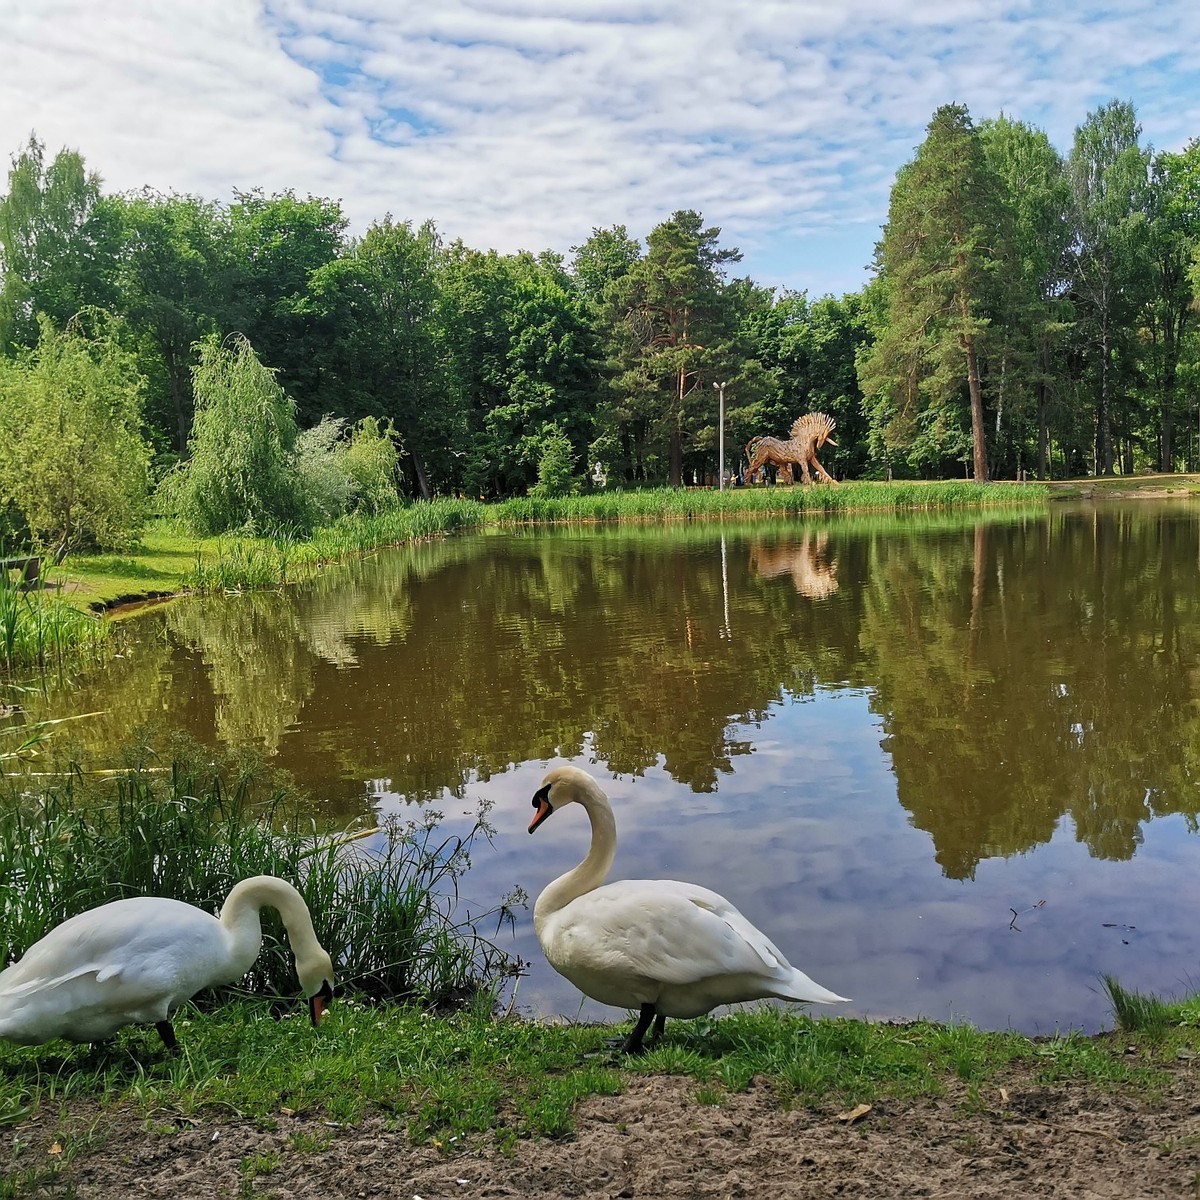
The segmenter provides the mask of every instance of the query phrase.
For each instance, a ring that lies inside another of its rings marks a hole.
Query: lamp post
[[[714,382],[713,387],[719,391],[719,490],[724,490],[725,486],[724,459],[724,397],[726,382]]]

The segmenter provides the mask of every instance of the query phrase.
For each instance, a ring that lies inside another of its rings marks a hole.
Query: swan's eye
[[[533,797],[531,803],[532,807],[538,809],[543,801],[549,804],[549,797],[550,785],[545,785],[536,792]]]

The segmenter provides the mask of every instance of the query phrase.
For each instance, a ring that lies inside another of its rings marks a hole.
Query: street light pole
[[[713,382],[713,388],[719,390],[719,490],[724,490],[725,486],[724,457],[724,397],[726,382]]]

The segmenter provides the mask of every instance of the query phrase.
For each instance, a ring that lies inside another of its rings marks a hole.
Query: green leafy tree
[[[569,438],[563,430],[551,424],[544,431],[537,471],[539,481],[530,490],[531,495],[539,497],[559,497],[577,494],[580,488],[580,481],[578,477],[576,453]]]
[[[1012,250],[997,272],[997,290],[990,350],[998,442],[1004,438],[1012,452],[1011,468],[1019,468],[1035,456],[1037,474],[1044,479],[1048,474],[1051,419],[1055,415],[1056,381],[1065,371],[1061,350],[1073,316],[1068,298],[1071,192],[1064,162],[1043,131],[1003,116],[981,123],[979,131],[987,161],[1000,184],[1000,203],[1007,211]],[[1059,410],[1062,406],[1061,388],[1057,390]]]
[[[399,504],[396,482],[399,456],[399,438],[392,425],[381,426],[376,418],[364,417],[352,428],[344,459],[345,467],[354,483],[356,508],[372,514],[385,511]]]
[[[836,462],[843,474],[861,478],[867,467],[866,427],[856,365],[858,353],[870,342],[861,295],[825,296],[811,302],[804,293],[787,293],[753,315],[750,321],[755,355],[774,375],[770,403],[763,405],[761,423],[750,433],[765,433],[785,438],[793,421],[804,412],[824,411],[835,419],[838,448],[830,452],[830,462]]]
[[[887,321],[871,351],[863,360],[862,389],[873,400],[874,419],[884,425],[884,440],[894,445],[912,444],[914,454],[932,461],[960,453],[966,440],[977,482],[989,478],[980,354],[992,301],[992,277],[1005,252],[996,180],[985,158],[982,142],[965,107],[951,103],[936,110],[914,160],[901,169],[891,194],[888,221],[876,255],[879,274],[886,282]],[[965,393],[968,407],[964,424],[960,407]]]
[[[284,527],[311,528],[312,512],[292,460],[298,434],[294,405],[276,381],[274,372],[262,365],[249,342],[238,334],[222,344],[214,336],[204,339],[194,377],[196,411],[190,443],[191,458],[164,479],[160,489],[163,506],[195,534],[210,535],[236,530],[264,533]]]
[[[613,441],[619,443],[626,474],[642,480],[664,459],[671,485],[682,483],[684,444],[703,428],[707,444],[713,439],[711,382],[728,381],[745,358],[735,291],[725,284],[725,264],[741,260],[739,250],[718,247],[719,227],[704,228],[700,213],[685,209],[654,229],[647,239],[647,254],[606,290],[606,312],[614,374]]]
[[[101,315],[84,314],[63,331],[55,330],[48,316],[40,316],[40,335],[34,348],[21,351],[14,360],[0,360],[0,510],[10,507],[18,512],[36,543],[68,549],[120,549],[137,543],[145,520],[149,490],[149,447],[139,432],[144,383],[130,355],[121,346],[116,325]]]
[[[87,171],[80,153],[63,149],[48,161],[44,144],[32,134],[25,148],[12,159],[7,195],[0,197],[0,352],[34,344],[39,334],[39,314],[47,315],[53,327],[61,329],[82,307],[107,300],[102,260],[96,250],[103,242],[101,222],[97,221],[96,206],[101,192],[98,174]]]
[[[1114,471],[1114,408],[1118,379],[1132,368],[1135,358],[1132,342],[1135,313],[1148,294],[1147,227],[1149,153],[1139,146],[1140,129],[1132,104],[1114,100],[1095,111],[1077,128],[1069,163],[1074,205],[1075,265],[1073,285],[1078,319],[1076,328],[1094,400],[1095,422],[1095,473],[1109,475]],[[1131,455],[1126,457],[1125,468],[1132,471]],[[1122,425],[1128,428],[1128,415],[1120,415]]]
[[[1193,140],[1182,153],[1159,153],[1152,163],[1148,236],[1151,289],[1144,316],[1146,335],[1143,356],[1158,418],[1159,470],[1175,470],[1175,430],[1187,418],[1180,376],[1188,371],[1188,347],[1196,328],[1196,308],[1188,273],[1200,246],[1200,141]]]
[[[337,201],[309,196],[301,199],[290,190],[271,197],[258,190],[237,193],[228,213],[231,291],[229,311],[220,317],[223,330],[243,332],[261,359],[278,372],[280,384],[296,401],[300,423],[315,422],[336,398],[333,387],[326,387],[338,330],[335,322],[308,303],[313,275],[337,260],[342,250],[347,222]]]
[[[602,302],[607,287],[612,283],[627,276],[642,255],[639,241],[630,237],[625,225],[615,225],[607,229],[594,228],[590,237],[581,245],[572,247],[571,273],[576,286],[583,296],[595,307]]]
[[[409,222],[396,223],[389,217],[375,224],[340,257],[314,270],[309,278],[310,307],[330,323],[334,343],[325,358],[321,397],[338,413],[355,420],[368,416],[391,422],[404,440],[415,491],[429,499],[435,483],[448,475],[447,449],[459,432],[459,418],[448,401],[438,273],[442,250],[435,226],[430,221],[415,230]]]
[[[206,336],[219,334],[231,309],[234,286],[229,260],[230,234],[227,215],[220,206],[192,196],[143,191],[131,196],[106,198],[104,202],[120,230],[120,255],[116,270],[120,307],[139,336],[140,361],[150,386],[146,420],[160,445],[182,455],[187,446],[193,418],[193,369],[196,364],[195,346]]]
[[[591,437],[598,378],[593,336],[583,301],[556,256],[482,254],[457,244],[449,249],[441,270],[443,347],[453,407],[462,415],[465,426],[459,448],[461,486],[471,495],[525,494],[534,483],[546,425],[558,426],[582,455]]]
[[[492,450],[500,491],[515,493],[526,489],[535,466],[541,483],[546,441],[543,431],[548,425],[554,430],[553,439],[565,436],[575,458],[583,456],[591,439],[598,374],[593,335],[579,297],[568,287],[562,272],[545,264],[531,265],[528,275],[516,279],[507,303],[508,349],[506,357],[506,399],[485,416],[484,425]]]

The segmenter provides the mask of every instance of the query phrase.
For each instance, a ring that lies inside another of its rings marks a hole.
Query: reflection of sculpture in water
[[[837,563],[825,554],[829,534],[805,532],[798,543],[791,541],[773,544],[762,542],[751,545],[750,565],[762,579],[773,579],[789,573],[798,594],[811,599],[824,599],[838,590]]]
[[[753,437],[746,447],[748,466],[745,473],[747,482],[751,481],[754,473],[768,464],[775,466],[789,484],[794,482],[793,466],[799,464],[804,484],[811,484],[810,464],[821,481],[831,483],[836,482],[825,470],[816,458],[816,450],[826,444],[837,445],[831,436],[835,423],[826,413],[815,412],[802,415],[792,425],[790,438],[787,442],[768,436]]]

